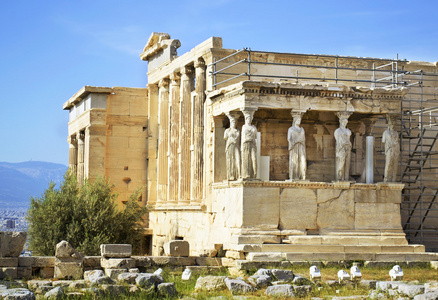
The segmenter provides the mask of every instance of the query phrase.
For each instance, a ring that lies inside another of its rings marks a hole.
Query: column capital
[[[353,113],[354,112],[344,111],[340,111],[336,113],[336,114],[339,119],[343,119],[344,118],[348,120],[348,119]]]
[[[299,117],[301,118],[307,110],[300,110],[292,109],[291,112],[291,116],[294,118]]]
[[[77,132],[79,133],[76,133],[76,139],[79,143],[79,141],[82,142],[83,142],[84,138],[85,138],[85,134],[81,132]]]
[[[72,134],[74,135],[70,135],[67,139],[67,141],[70,145],[74,145],[78,143],[77,142],[76,134]]]
[[[181,77],[180,76],[177,72],[174,72],[170,74],[170,77],[171,83],[175,85],[176,83],[177,85]]]
[[[158,90],[158,84],[156,83],[150,83],[152,84],[147,84],[147,87],[150,92],[156,91],[155,92]]]
[[[180,69],[181,77],[181,78],[185,76],[189,76],[193,71],[193,67],[189,66],[185,66]]]
[[[204,69],[205,67],[205,62],[203,58],[201,57],[200,57],[195,61],[194,66],[197,70],[199,68]]]
[[[170,79],[168,78],[163,78],[159,81],[158,86],[159,88],[163,88],[167,89],[169,85],[170,81]]]

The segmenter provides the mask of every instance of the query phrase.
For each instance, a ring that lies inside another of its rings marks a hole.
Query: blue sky
[[[151,32],[166,32],[183,43],[177,53],[182,54],[211,36],[222,36],[224,47],[237,49],[248,47],[257,50],[395,58],[398,52],[400,58],[411,60],[438,61],[438,20],[437,15],[438,1],[393,1],[389,0],[371,1],[291,1],[242,1],[236,0],[200,1],[183,0],[154,1],[126,0],[122,1],[64,0],[49,1],[21,0],[2,0],[0,8],[0,81],[2,110],[0,108],[0,161],[17,162],[36,160],[68,164],[67,124],[68,112],[62,110],[62,104],[84,85],[145,87],[147,83],[147,63],[140,60],[139,56]]]

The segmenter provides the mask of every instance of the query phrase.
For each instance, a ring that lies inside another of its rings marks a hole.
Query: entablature
[[[328,111],[346,111],[359,113],[374,114],[401,113],[401,101],[407,92],[407,88],[385,88],[349,87],[344,85],[323,83],[312,83],[308,84],[283,82],[279,83],[247,80],[231,85],[218,90],[212,91],[207,94],[211,102],[213,109],[213,115],[217,116],[230,111],[238,110],[248,107],[254,108],[285,109],[291,109],[303,111],[309,110]]]

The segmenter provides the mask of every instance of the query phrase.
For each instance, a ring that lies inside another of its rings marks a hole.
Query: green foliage
[[[54,255],[56,244],[63,240],[67,241],[78,251],[88,255],[98,255],[100,251],[100,244],[117,243],[125,243],[132,244],[134,249],[139,246],[143,233],[142,221],[147,209],[139,204],[138,199],[141,190],[134,192],[122,210],[117,207],[116,201],[117,195],[112,191],[113,186],[102,178],[97,179],[92,182],[86,180],[82,186],[78,184],[75,176],[66,173],[64,181],[57,190],[52,182],[41,198],[32,197],[27,216],[29,227],[28,231],[30,248],[35,255]]]

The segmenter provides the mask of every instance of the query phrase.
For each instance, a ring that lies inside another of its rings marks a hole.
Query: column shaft
[[[195,83],[195,88],[196,96],[194,97],[193,112],[193,142],[192,140],[193,148],[191,170],[191,199],[194,204],[200,203],[203,197],[203,181],[204,163],[203,159],[204,147],[204,112],[205,90],[206,85],[205,70],[205,61],[201,58],[195,63],[195,72],[196,76]]]
[[[77,162],[78,148],[77,141],[75,136],[71,136],[68,140],[69,140],[69,172],[76,175],[77,173]]]
[[[84,152],[85,148],[84,141],[85,136],[84,133],[79,132],[81,133],[78,133],[76,138],[78,142],[77,161],[77,179],[79,184],[83,184],[84,180]]]
[[[177,203],[178,199],[178,184],[179,172],[178,157],[179,135],[179,120],[180,92],[180,88],[179,77],[175,74],[171,74],[170,94],[169,107],[169,118],[168,120],[169,124],[170,134],[168,150],[168,203]]]
[[[157,203],[164,203],[167,199],[167,187],[168,165],[168,159],[167,155],[168,147],[168,128],[169,98],[169,79],[162,79],[159,84],[159,115],[158,124],[159,128],[158,149],[158,165],[157,172],[158,188]]]
[[[183,204],[189,204],[190,198],[190,176],[191,160],[190,156],[191,136],[191,87],[192,85],[189,74],[192,70],[187,67],[181,69],[180,112],[180,123],[179,146],[180,151],[179,170],[179,196],[178,203]]]

